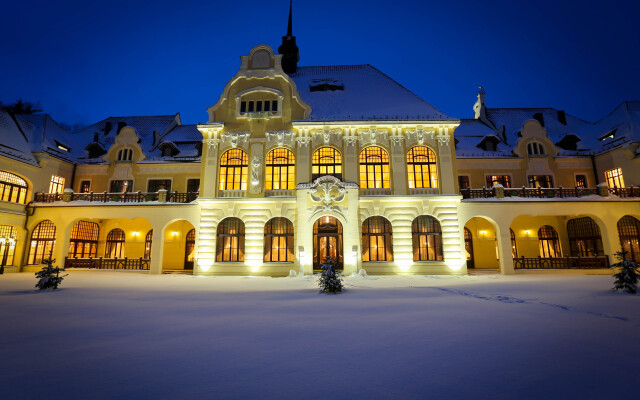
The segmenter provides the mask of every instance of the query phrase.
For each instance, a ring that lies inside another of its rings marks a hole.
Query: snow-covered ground
[[[640,296],[612,292],[610,276],[570,275],[367,277],[346,278],[346,292],[340,295],[318,295],[314,278],[198,277],[175,275],[152,276],[112,272],[72,272],[57,292],[35,292],[33,273],[0,275],[0,399],[344,399],[611,399],[640,394]]]

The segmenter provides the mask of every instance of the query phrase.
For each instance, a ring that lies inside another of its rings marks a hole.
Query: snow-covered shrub
[[[334,270],[334,265],[331,259],[327,258],[325,262],[319,266],[322,271],[319,278],[318,284],[320,288],[320,293],[331,293],[335,294],[341,292],[343,288],[342,279],[340,275],[339,271]]]
[[[60,272],[65,270],[62,268],[52,266],[55,261],[50,258],[43,260],[44,266],[41,271],[35,273],[36,278],[38,278],[38,282],[34,286],[40,290],[50,289],[54,290],[57,289],[66,275],[60,277]]]
[[[640,265],[632,261],[626,259],[627,251],[623,250],[615,254],[616,258],[620,261],[611,265],[612,268],[619,268],[619,271],[613,274],[615,278],[614,285],[614,290],[622,290],[633,294],[637,293],[637,288],[638,278],[640,271]]]

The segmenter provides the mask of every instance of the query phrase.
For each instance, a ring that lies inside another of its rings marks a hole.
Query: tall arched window
[[[467,264],[467,268],[475,268],[474,260],[473,245],[473,237],[471,231],[465,227],[464,232],[465,249]]]
[[[68,257],[84,258],[97,257],[97,250],[99,231],[98,223],[85,221],[79,221],[73,226],[69,244]]]
[[[229,218],[226,218],[219,223],[217,228],[216,253],[216,262],[244,262],[245,229],[244,224],[240,219],[233,217]]]
[[[623,249],[628,252],[627,259],[640,264],[640,221],[632,216],[626,215],[620,219],[617,224],[620,242]]]
[[[290,150],[283,148],[278,148],[269,152],[266,158],[266,163],[265,190],[275,190],[282,189],[293,190],[295,187],[295,158],[293,154]]]
[[[2,201],[26,204],[27,184],[25,180],[14,174],[4,171],[0,171],[0,200]]]
[[[426,216],[422,215],[413,220],[412,227],[413,257],[413,261],[434,261],[443,260],[442,239],[442,233],[440,224],[438,220],[431,216]]]
[[[219,190],[247,190],[247,185],[248,157],[245,151],[238,149],[231,149],[223,154],[220,161],[219,186]]]
[[[362,260],[366,262],[375,261],[393,261],[392,233],[392,228],[390,223],[386,218],[378,216],[366,218],[362,225]]]
[[[514,231],[510,228],[510,234],[512,253],[512,257],[517,259],[518,255],[516,241],[515,235]]]
[[[191,229],[187,234],[185,238],[185,256],[184,269],[193,269],[194,262],[195,256],[195,249],[196,233],[195,229]]]
[[[437,169],[437,162],[435,153],[430,148],[423,146],[417,146],[410,149],[407,154],[407,163],[409,188],[438,188]]]
[[[264,262],[294,262],[294,228],[292,222],[285,218],[278,217],[271,219],[266,223],[264,233]]]
[[[0,225],[0,265],[4,266],[8,266],[13,265],[16,243],[17,235],[17,231],[15,227],[8,225]]]
[[[558,235],[555,229],[548,225],[544,225],[538,230],[539,248],[540,257],[548,258],[561,257],[561,253],[560,248]]]
[[[117,228],[110,231],[107,236],[106,240],[105,253],[105,258],[124,258],[125,254],[125,234],[123,230]]]
[[[600,256],[604,255],[603,247],[599,228],[593,219],[586,217],[582,217],[569,220],[567,224],[571,256],[586,257]]]
[[[312,181],[322,176],[328,175],[336,177],[342,181],[342,160],[341,153],[337,150],[333,148],[324,146],[318,149],[313,153],[312,160]]]
[[[362,189],[373,188],[390,188],[390,173],[388,153],[380,147],[376,146],[371,146],[362,150],[359,160],[360,162],[360,186]]]
[[[27,264],[40,264],[43,259],[49,258],[52,253],[55,244],[56,236],[56,228],[52,221],[48,220],[45,220],[36,225],[32,232]]]
[[[152,229],[147,232],[145,239],[145,245],[143,258],[148,259],[152,258],[151,257],[152,244],[153,236],[153,229]]]

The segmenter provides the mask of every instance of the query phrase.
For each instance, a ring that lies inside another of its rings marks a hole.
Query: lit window
[[[105,258],[124,258],[125,254],[125,234],[123,230],[117,228],[110,231],[107,236],[106,240],[105,253]]]
[[[392,228],[390,222],[385,218],[378,216],[368,218],[363,222],[362,229],[362,259],[364,262],[377,261],[393,261],[392,233]]]
[[[169,191],[171,191],[171,183],[172,183],[170,179],[152,179],[148,181],[148,192],[158,192],[158,190],[163,189]]]
[[[16,245],[17,231],[15,227],[8,225],[0,225],[0,265],[5,266],[9,266],[13,265]]]
[[[97,250],[99,231],[98,223],[85,221],[79,221],[73,226],[69,243],[68,256],[78,258],[88,258],[97,256]]]
[[[270,151],[266,158],[265,190],[273,190],[284,189],[293,190],[295,187],[295,159],[293,154],[290,150],[281,148]]]
[[[27,263],[28,265],[40,264],[45,259],[49,258],[52,254],[56,238],[56,226],[49,220],[44,220],[34,227],[32,232]]]
[[[423,146],[418,146],[410,149],[407,155],[408,178],[409,188],[437,188],[438,186],[436,154],[430,149]]]
[[[432,261],[443,260],[442,232],[440,224],[438,220],[431,216],[419,216],[412,222],[413,261]]]
[[[133,181],[131,180],[113,180],[110,184],[110,192],[113,193],[119,193],[132,192],[133,190]]]
[[[632,216],[626,215],[619,220],[617,224],[620,242],[623,250],[627,251],[627,259],[640,264],[640,221]]]
[[[244,100],[240,102],[240,115],[248,113],[259,112],[271,113],[274,114],[278,112],[278,100],[250,100],[246,101]]]
[[[458,177],[458,181],[460,190],[461,189],[465,189],[470,188],[470,180],[469,176],[463,175],[459,176]]]
[[[491,188],[492,187],[497,184],[499,184],[506,188],[511,188],[511,177],[508,175],[490,175],[486,176],[486,181],[487,187]]]
[[[321,147],[314,152],[312,158],[312,180],[315,180],[320,177],[326,175],[333,176],[342,181],[342,166],[341,153],[336,149],[329,147]]]
[[[224,219],[220,222],[217,228],[216,253],[216,262],[244,262],[245,229],[244,224],[240,219],[233,217]]]
[[[585,175],[576,175],[575,178],[575,183],[577,188],[587,188],[587,179]]]
[[[380,147],[376,146],[372,146],[364,149],[360,154],[360,186],[362,189],[375,188],[382,188],[386,189],[390,188],[390,175],[389,158],[387,152]]]
[[[150,259],[151,257],[152,244],[153,236],[153,229],[150,229],[146,235],[145,240],[145,245],[143,258],[146,259]]]
[[[543,225],[538,231],[539,247],[539,251],[540,257],[546,258],[550,258],[561,257],[561,253],[560,248],[558,235],[555,229],[548,225]]]
[[[239,149],[233,149],[224,153],[221,158],[220,167],[220,173],[219,190],[247,190],[248,158],[247,153]]]
[[[264,262],[294,262],[294,228],[292,222],[285,218],[278,217],[270,219],[265,226],[264,235]]]
[[[50,183],[49,193],[62,193],[64,189],[65,179],[62,177],[54,175],[52,175]]]
[[[91,181],[89,180],[82,180],[80,183],[80,188],[79,192],[82,193],[89,193],[91,190]]]
[[[518,255],[516,241],[516,239],[514,231],[510,228],[510,233],[512,252],[512,257],[517,259]]]
[[[553,180],[552,176],[548,175],[529,175],[528,178],[529,187],[534,188],[553,188]]]
[[[623,176],[621,168],[615,168],[605,172],[605,175],[608,187],[613,188],[625,188]]]
[[[600,256],[604,255],[600,229],[593,219],[589,217],[582,217],[569,220],[567,224],[567,229],[569,240],[571,256],[578,257],[585,257]]]
[[[191,230],[187,232],[185,240],[185,260],[184,269],[193,269],[193,265],[195,258],[195,249],[196,233],[195,229],[191,229]]]
[[[18,176],[8,172],[0,171],[0,201],[12,202],[16,203],[25,204],[26,201],[27,185],[26,181]]]

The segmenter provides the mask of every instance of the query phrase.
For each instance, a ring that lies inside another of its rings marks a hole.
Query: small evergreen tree
[[[319,285],[321,293],[331,293],[335,294],[341,292],[343,288],[342,279],[340,275],[339,271],[334,270],[334,265],[331,259],[327,258],[324,263],[320,265],[322,271],[319,277],[318,285]]]
[[[619,261],[620,262],[610,265],[614,268],[620,268],[620,270],[612,275],[616,278],[614,284],[614,290],[622,290],[633,294],[637,293],[637,287],[640,265],[632,261],[626,259],[627,251],[623,250],[614,254]]]
[[[43,260],[43,264],[45,264],[41,271],[35,273],[36,278],[38,278],[38,282],[34,286],[40,290],[50,289],[54,290],[57,289],[66,275],[60,276],[60,272],[65,270],[62,268],[52,266],[55,261],[50,258]]]

